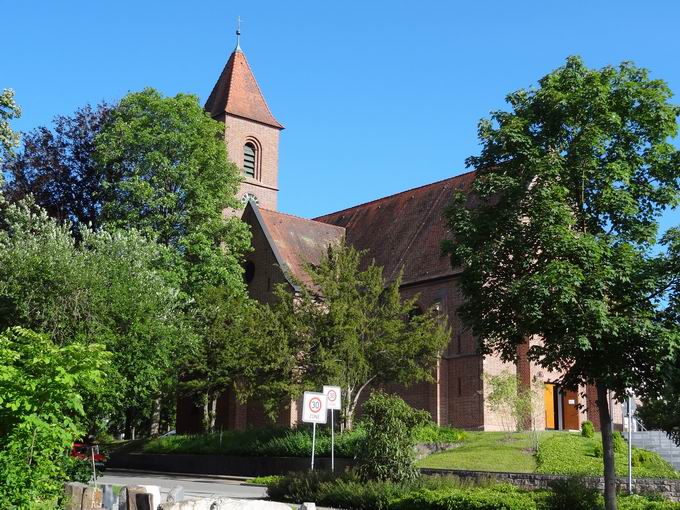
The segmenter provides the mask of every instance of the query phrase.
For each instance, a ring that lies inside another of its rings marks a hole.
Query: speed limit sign
[[[308,423],[314,423],[325,424],[327,421],[327,412],[326,397],[323,393],[315,392],[305,392],[303,399],[303,406],[302,421]]]
[[[326,396],[327,400],[327,405],[329,410],[341,410],[341,388],[338,386],[323,386],[323,392]]]

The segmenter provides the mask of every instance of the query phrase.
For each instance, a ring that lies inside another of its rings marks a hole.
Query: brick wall
[[[239,199],[246,193],[250,193],[256,196],[261,207],[272,210],[277,210],[278,182],[278,154],[280,130],[266,125],[238,117],[228,115],[219,119],[225,123],[225,138],[229,159],[235,163],[239,168],[243,169],[243,147],[247,141],[253,141],[258,147],[258,174],[253,178],[247,178],[241,184],[238,194]]]

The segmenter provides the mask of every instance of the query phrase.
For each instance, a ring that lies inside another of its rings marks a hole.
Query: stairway
[[[632,443],[634,447],[646,449],[656,452],[671,464],[676,470],[680,471],[680,447],[675,444],[663,431],[641,431],[637,432],[632,432]],[[627,441],[628,435],[626,431],[622,434]]]

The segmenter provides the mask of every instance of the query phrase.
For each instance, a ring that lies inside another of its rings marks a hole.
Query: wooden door
[[[563,394],[563,428],[567,430],[579,430],[578,395],[576,391],[564,391]]]
[[[554,384],[544,384],[544,398],[545,420],[545,429],[556,429],[555,416],[555,400],[554,396],[555,392]]]

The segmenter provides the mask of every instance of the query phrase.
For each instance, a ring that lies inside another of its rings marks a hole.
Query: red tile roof
[[[213,117],[217,117],[226,113],[255,121],[281,129],[284,128],[273,116],[265,100],[243,52],[239,50],[234,50],[206,102],[204,109]]]
[[[305,263],[318,264],[326,254],[328,246],[340,242],[346,233],[343,227],[315,221],[265,209],[259,208],[259,212],[265,227],[273,242],[278,257],[280,257],[284,272],[288,271],[297,279],[308,285],[311,283],[304,269]]]
[[[368,256],[384,268],[384,276],[389,280],[395,278],[402,267],[404,271],[403,280],[406,283],[453,274],[448,256],[441,256],[440,242],[447,237],[448,232],[443,215],[455,189],[460,189],[469,194],[475,175],[472,171],[464,174],[315,218],[315,222],[322,222],[346,228],[346,242],[359,249],[368,251]]]

